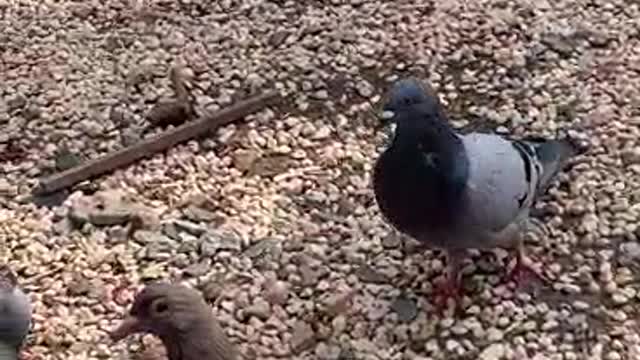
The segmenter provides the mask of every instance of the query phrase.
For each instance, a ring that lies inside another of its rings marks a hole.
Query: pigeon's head
[[[379,118],[380,122],[376,129],[377,130],[384,128],[390,125],[392,133],[401,134],[405,137],[413,138],[427,132],[437,133],[440,128],[448,126],[444,110],[436,93],[428,84],[424,84],[415,78],[406,78],[398,81],[392,85],[383,107],[383,111]]]
[[[417,79],[412,77],[410,78],[402,79],[394,83],[389,93],[387,102],[384,104],[382,118],[385,120],[392,120],[397,119],[396,114],[413,108],[418,105],[424,110],[433,112],[434,115],[437,114],[440,104],[439,99],[429,85],[424,85]]]
[[[117,341],[135,333],[148,333],[153,334],[165,340],[180,334],[187,333],[203,320],[203,308],[206,312],[207,307],[200,293],[196,290],[180,285],[164,283],[153,283],[148,285],[136,295],[128,316],[120,324],[110,335],[113,340]]]

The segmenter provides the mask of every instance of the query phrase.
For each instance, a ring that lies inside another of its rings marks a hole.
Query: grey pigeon
[[[148,284],[135,298],[129,315],[110,335],[115,342],[132,334],[141,332],[153,334],[159,337],[165,347],[169,360],[234,360],[239,359],[239,354],[235,347],[230,341],[214,317],[212,311],[198,291],[181,285],[162,283]]]
[[[29,299],[18,286],[16,275],[11,270],[7,265],[0,265],[0,359],[17,359],[19,351],[31,327],[32,313],[32,308]]]
[[[412,78],[400,80],[393,85],[384,108],[384,120],[396,124],[395,133],[391,143],[377,160],[374,170],[373,183],[376,201],[383,215],[395,228],[428,246],[444,250],[448,258],[447,280],[439,287],[440,295],[458,297],[460,293],[460,265],[466,249],[501,247],[517,249],[517,262],[510,274],[517,281],[532,270],[526,263],[522,236],[528,222],[530,209],[568,160],[579,152],[579,148],[570,140],[511,140],[495,134],[483,133],[458,134],[449,123],[443,107],[431,88]]]

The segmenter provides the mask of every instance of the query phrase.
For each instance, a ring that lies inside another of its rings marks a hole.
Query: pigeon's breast
[[[429,234],[440,234],[456,227],[458,219],[455,215],[461,205],[462,198],[451,195],[451,191],[442,184],[437,175],[425,168],[419,154],[391,150],[387,149],[380,157],[376,163],[374,170],[373,182],[376,201],[382,214],[390,224],[400,231],[417,239],[436,246],[430,239],[439,241]]]

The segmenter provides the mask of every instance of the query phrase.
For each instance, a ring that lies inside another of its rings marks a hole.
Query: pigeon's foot
[[[505,278],[506,283],[512,282],[518,287],[524,284],[529,280],[536,279],[544,283],[547,282],[547,278],[535,269],[530,264],[531,260],[522,255],[520,253],[516,260],[516,263],[512,270],[508,272]]]
[[[450,250],[446,252],[448,263],[446,269],[446,278],[435,284],[435,293],[434,304],[441,314],[448,307],[449,299],[454,299],[454,310],[458,310],[462,296],[462,280],[460,274],[462,260],[464,255],[464,251]]]
[[[461,299],[462,293],[461,285],[459,281],[452,277],[448,277],[442,281],[436,282],[435,292],[435,296],[434,303],[439,312],[441,313],[448,307],[449,299],[454,299],[454,307],[457,308]]]

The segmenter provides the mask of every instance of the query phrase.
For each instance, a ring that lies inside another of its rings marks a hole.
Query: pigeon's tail
[[[555,177],[566,165],[571,158],[583,152],[583,149],[574,141],[570,139],[550,140],[528,139],[524,141],[533,148],[536,158],[541,166],[541,171],[539,177],[536,194],[540,195],[545,192]]]

